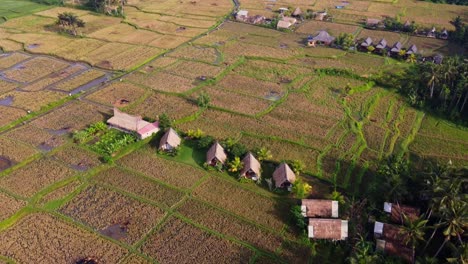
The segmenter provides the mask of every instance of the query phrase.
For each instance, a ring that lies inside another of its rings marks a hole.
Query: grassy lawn
[[[172,160],[190,165],[199,168],[203,168],[203,164],[205,163],[206,155],[206,151],[201,150],[197,148],[196,149],[195,142],[188,140],[184,140],[181,145],[178,153],[176,157],[171,157],[164,155],[166,157],[171,160]]]

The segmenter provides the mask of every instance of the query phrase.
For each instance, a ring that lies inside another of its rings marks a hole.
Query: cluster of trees
[[[450,34],[450,41],[454,42],[463,46],[463,48],[468,49],[468,25],[463,22],[462,18],[459,16],[452,21],[451,22],[454,26],[455,27],[455,31],[451,31]]]
[[[65,12],[63,13],[59,13],[58,16],[57,24],[61,29],[62,30],[73,35],[73,36],[77,36],[78,32],[77,29],[80,28],[85,27],[85,22],[81,19],[75,14],[70,12]]]
[[[385,20],[384,18],[383,23],[385,27],[385,29],[393,31],[400,31],[409,33],[413,33],[417,30],[417,26],[413,20],[409,25],[406,25],[399,20],[400,19],[389,17],[385,17]]]
[[[463,5],[468,5],[468,0],[427,0],[425,1],[436,3],[448,4]]]
[[[88,0],[83,4],[87,7],[91,8],[96,11],[104,13],[109,15],[124,16],[124,8],[127,3],[127,0]]]
[[[446,57],[441,64],[428,63],[414,64],[409,67],[402,72],[396,73],[387,73],[376,80],[387,87],[396,87],[400,92],[408,97],[410,103],[415,106],[426,107],[429,109],[434,109],[439,113],[444,114],[454,120],[461,121],[466,121],[468,117],[468,64],[463,58],[455,56],[456,57]]]
[[[423,213],[418,219],[411,221],[404,216],[401,234],[407,239],[402,242],[416,251],[418,257],[424,262],[431,260],[435,262],[439,258],[455,263],[467,258],[468,251],[463,239],[468,229],[468,203],[466,193],[466,171],[453,168],[449,166],[430,166],[426,171],[410,170],[410,164],[403,158],[391,157],[380,166],[377,175],[379,184],[374,186],[373,190],[370,194],[371,199],[381,205],[385,200],[395,203],[409,204],[423,209]]]

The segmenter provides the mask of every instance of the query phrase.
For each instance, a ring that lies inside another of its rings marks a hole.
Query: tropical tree
[[[261,148],[255,151],[255,152],[257,156],[259,161],[269,160],[273,157],[270,150],[269,150],[265,147],[261,147]]]
[[[468,209],[466,201],[460,201],[456,200],[450,202],[449,207],[441,210],[443,221],[439,225],[439,227],[444,227],[443,234],[445,238],[443,242],[433,257],[437,257],[441,250],[442,250],[446,243],[450,241],[452,237],[456,238],[461,245],[463,245],[462,235],[468,227]]]
[[[294,160],[289,162],[288,162],[291,168],[295,174],[299,174],[303,172],[305,168],[305,164],[300,160]]]
[[[303,199],[307,197],[310,193],[312,189],[312,186],[300,179],[297,179],[294,184],[292,188],[292,191],[295,195],[297,199]]]
[[[361,236],[360,236],[359,240],[354,246],[352,254],[349,260],[351,264],[374,264],[381,263],[381,259],[379,255],[375,254],[373,251],[373,246],[371,242],[367,241]]]
[[[244,165],[240,158],[238,157],[234,157],[234,159],[230,160],[227,164],[228,171],[234,173],[240,172]]]
[[[84,27],[86,23],[75,14],[70,12],[65,12],[63,13],[59,13],[58,16],[57,24],[62,28],[66,30],[75,36],[77,35],[77,28]]]
[[[159,125],[160,129],[164,131],[165,130],[168,128],[172,127],[172,121],[169,116],[165,113],[164,113],[159,116]]]
[[[344,195],[340,192],[336,190],[334,190],[331,194],[327,195],[327,198],[333,200],[340,202],[338,203],[342,205],[346,203],[346,199]]]
[[[418,219],[413,220],[409,219],[405,214],[402,214],[403,218],[403,222],[404,224],[401,228],[400,234],[402,235],[403,239],[403,243],[407,246],[411,246],[413,253],[413,259],[415,253],[416,247],[419,243],[419,242],[424,240],[425,232],[427,228],[426,225],[428,222],[428,220],[421,217],[416,218]]]

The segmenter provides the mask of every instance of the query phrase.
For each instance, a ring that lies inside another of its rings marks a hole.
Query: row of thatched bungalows
[[[400,54],[403,49],[404,51],[402,43],[398,41],[398,42],[394,43],[392,47],[388,46],[387,41],[383,38],[376,44],[374,46],[373,40],[369,37],[368,37],[363,41],[361,42],[359,46],[361,50],[370,51],[368,50],[372,51],[371,47],[376,51],[379,53],[384,54],[388,53],[396,55]],[[419,52],[415,44],[409,46],[409,48],[405,51],[405,55],[409,55],[413,54],[415,55]]]
[[[111,127],[127,133],[135,133],[139,139],[144,139],[160,131],[158,122],[151,123],[144,120],[139,116],[135,116],[122,112],[116,108],[114,108],[114,116],[107,121],[108,125]],[[285,163],[281,163],[273,173],[273,179],[277,188],[290,190],[296,178],[296,176],[289,166]],[[242,161],[244,166],[241,171],[241,177],[257,181],[261,175],[261,167],[260,163],[250,151],[245,156]],[[206,155],[206,164],[214,167],[226,165],[227,157],[225,150],[218,142],[215,142],[209,149]],[[180,145],[182,140],[178,134],[173,128],[169,128],[164,134],[161,139],[158,148],[160,151],[171,152],[177,149]]]
[[[261,175],[261,164],[251,152],[249,152],[243,157],[242,161],[243,167],[240,172],[240,177],[256,181],[260,179]],[[276,169],[273,174],[273,178],[276,188],[285,189],[289,189],[295,181],[296,176],[289,166],[285,163],[281,163]],[[216,167],[225,165],[227,161],[227,155],[223,147],[216,140],[208,150],[206,154],[206,164],[209,166]],[[173,128],[169,128],[162,137],[159,145],[159,149],[165,151],[170,151],[178,147],[181,142],[181,138]]]

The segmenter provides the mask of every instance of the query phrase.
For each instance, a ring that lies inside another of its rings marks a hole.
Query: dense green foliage
[[[171,127],[172,127],[172,121],[170,117],[165,113],[164,113],[160,115],[159,120],[159,128],[164,131],[165,130]]]
[[[390,74],[387,73],[380,78],[379,82],[388,87],[396,87],[403,95],[407,96],[408,100],[413,106],[422,107],[444,114],[455,120],[461,119],[466,121],[468,117],[468,63],[464,61],[461,57],[448,57],[444,59],[442,64],[426,63],[418,64],[414,64],[402,72]]]
[[[427,0],[425,1],[436,3],[448,4],[463,5],[468,5],[468,0]]]
[[[110,156],[117,151],[130,144],[136,142],[137,139],[135,135],[128,134],[114,129],[110,129],[104,134],[100,137],[99,141],[94,144],[91,148],[104,156]]]
[[[454,42],[461,45],[466,49],[468,49],[468,25],[462,20],[460,16],[457,16],[452,22],[455,28],[455,31],[451,31],[450,34],[450,41]]]

